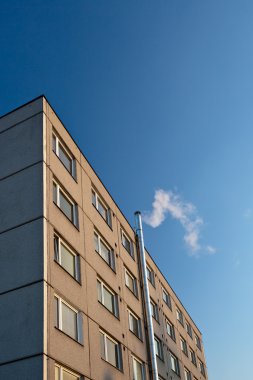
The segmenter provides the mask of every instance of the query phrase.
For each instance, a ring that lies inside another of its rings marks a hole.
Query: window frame
[[[195,341],[196,345],[201,352],[202,350],[202,346],[200,337],[195,333],[194,332],[195,337]]]
[[[134,244],[132,240],[129,236],[124,230],[121,226],[121,243],[124,248],[132,258],[134,261],[135,259],[135,257]],[[129,251],[128,248],[127,249],[126,245],[124,245],[123,240],[123,236],[129,243]]]
[[[67,146],[54,130],[53,129],[52,136],[52,149],[53,151],[65,168],[69,173],[73,179],[77,182],[76,167],[76,160],[74,156],[71,152],[69,148]],[[61,147],[61,149],[65,155],[66,155],[70,162],[71,169],[69,170],[67,166],[65,165],[63,161],[60,157],[59,150],[59,144]],[[55,139],[55,144],[54,142]]]
[[[164,361],[164,359],[163,348],[161,339],[160,339],[155,335],[154,334],[155,345],[155,349],[156,355],[160,360]]]
[[[190,347],[189,346],[190,358],[191,362],[196,368],[197,366],[197,360],[195,351]]]
[[[181,335],[180,336],[180,344],[181,350],[188,358],[188,348],[186,339]]]
[[[172,306],[171,297],[169,293],[169,291],[168,293],[166,289],[165,291],[165,289],[162,285],[162,298],[164,302],[170,309],[171,310],[172,310]],[[165,293],[165,298],[167,299],[164,299],[164,295]]]
[[[180,308],[178,307],[176,307],[176,315],[177,319],[182,326],[184,327],[184,317],[182,312]]]
[[[78,374],[71,370],[57,363],[55,363],[54,367],[57,368],[55,367],[59,368],[60,373],[59,371],[60,378],[59,380],[63,380],[63,371],[64,371],[76,377],[77,379],[78,380],[82,380],[83,378],[83,376]],[[54,380],[58,380],[59,379],[56,379]]]
[[[170,358],[171,370],[175,373],[180,377],[180,369],[179,360],[177,356],[173,353],[170,351],[169,350],[170,356]],[[173,369],[174,365],[172,363],[172,358],[174,361],[175,365],[175,369]]]
[[[101,359],[105,361],[111,365],[115,368],[121,371],[123,371],[123,363],[122,356],[121,343],[119,342],[106,332],[100,328],[99,327],[100,340],[101,338],[101,333],[103,336],[104,346],[105,358],[102,356],[102,352],[99,353],[101,354]],[[108,348],[106,343],[108,339],[109,340],[115,345],[115,358],[116,366],[108,360]],[[101,339],[100,341],[100,351],[101,351]]]
[[[188,370],[185,366],[184,369],[184,374],[185,380],[192,380],[192,375],[190,371],[191,370]]]
[[[159,314],[157,302],[156,304],[151,297],[150,299],[150,304],[154,307],[152,308],[151,309],[152,313],[152,317],[159,323]],[[153,310],[155,310],[155,311],[153,315]]]
[[[129,307],[128,310],[128,315],[129,329],[138,339],[142,340],[143,338],[142,333],[142,329],[141,318],[136,315]],[[132,316],[135,320],[137,323],[137,334],[131,329],[130,316]]]
[[[104,307],[113,315],[118,319],[119,319],[119,309],[118,294],[111,289],[100,277],[97,277],[97,284],[100,283],[101,287],[101,302],[98,297],[98,302]],[[107,307],[104,303],[104,287],[107,291],[107,292],[111,294],[112,296],[112,307],[113,311],[112,311],[109,309]]]
[[[199,369],[201,374],[205,377],[206,377],[205,366],[205,365],[202,360],[198,358]]]
[[[71,197],[59,182],[54,178],[53,179],[53,202],[61,211],[72,224],[78,229],[79,229],[78,216],[78,206],[77,204]],[[71,204],[72,210],[71,215],[72,213],[72,218],[69,218],[69,217],[64,211],[61,207],[60,202],[60,192],[61,192],[65,199]],[[54,193],[54,186],[56,189],[56,198],[55,200]]]
[[[114,250],[111,247],[98,231],[95,228],[93,237],[94,236],[96,235],[98,239],[98,247],[99,251],[98,252],[95,246],[95,251],[104,261],[116,274],[116,269],[115,254]],[[101,251],[101,243],[108,249],[109,255],[109,262],[102,256]]]
[[[176,342],[176,337],[174,324],[167,318],[166,319],[166,331],[167,333],[174,342]],[[171,332],[172,330],[172,334],[169,333],[168,330],[167,326],[169,325],[170,327]]]
[[[147,276],[148,280],[155,289],[155,274],[153,270],[147,262],[146,264],[146,268]]]
[[[82,313],[75,308],[57,294],[54,294],[54,303],[56,298],[57,300],[57,316],[55,316],[55,327],[69,337],[75,341],[83,345],[83,327],[82,322],[83,318],[82,317]],[[70,335],[63,329],[62,322],[63,317],[62,314],[62,304],[63,304],[75,313],[76,317],[75,324],[76,322],[76,337],[74,337]]]
[[[138,291],[137,278],[130,272],[128,268],[124,267],[125,271],[125,285],[138,300]],[[126,276],[130,277],[132,279],[133,283],[133,289],[135,290],[133,290],[127,285],[126,280]]]
[[[80,283],[81,283],[81,279],[80,260],[80,255],[76,253],[66,241],[55,231],[54,232],[54,237],[53,235],[54,243],[54,259],[61,267],[65,271],[74,279]],[[74,275],[67,270],[61,263],[62,259],[62,251],[61,247],[64,246],[74,258]]]
[[[92,204],[99,214],[110,228],[112,229],[112,221],[111,210],[110,208],[97,191],[94,187],[91,188],[92,198]],[[105,210],[106,217],[104,217],[102,213],[99,210],[98,204],[100,203]],[[93,201],[95,198],[95,202]]]
[[[186,320],[185,319],[185,324],[187,333],[191,338],[192,340],[193,338],[193,332],[191,324]]]
[[[133,380],[137,380],[139,379],[135,378],[134,367],[134,361],[136,361],[139,365],[140,363],[141,369],[142,379],[140,380],[145,380],[146,376],[145,365],[145,363],[139,359],[133,354],[132,355],[132,360],[133,376]]]

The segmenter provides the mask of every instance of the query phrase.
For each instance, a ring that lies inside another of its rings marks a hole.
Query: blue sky
[[[173,192],[183,204],[190,202],[197,210],[190,218],[202,217],[203,222],[198,231],[199,250],[194,254],[184,240],[185,227],[169,213],[157,229],[145,224],[145,241],[147,247],[203,333],[210,380],[236,380],[251,377],[252,332],[253,308],[252,302],[253,234],[253,27],[252,19],[253,3],[249,0],[152,0],[134,0],[30,1],[2,0],[0,7],[0,112],[2,114],[41,94],[45,94],[92,164],[131,223],[135,209],[151,212],[155,191],[160,189]],[[205,248],[208,244],[216,248],[216,253],[209,255]]]

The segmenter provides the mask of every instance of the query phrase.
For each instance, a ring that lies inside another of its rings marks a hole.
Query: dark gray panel
[[[0,364],[10,361],[37,354],[43,352],[43,282],[29,286],[4,294],[0,296]]]
[[[43,97],[40,97],[31,102],[30,103],[23,106],[4,116],[0,117],[0,132],[7,129],[8,128],[29,118],[38,113],[43,111]]]
[[[32,282],[37,281],[43,278],[43,219],[38,220],[33,222],[11,230],[0,235],[0,293],[25,285]]]
[[[6,365],[0,366],[0,379],[5,380],[43,380],[43,356],[41,356],[27,359],[18,361],[13,363],[10,363]]]
[[[0,134],[0,179],[24,168],[43,159],[43,115],[42,113]]]
[[[12,176],[0,181],[0,233],[6,230],[35,218],[41,216],[43,211],[43,165],[41,163],[24,170]]]

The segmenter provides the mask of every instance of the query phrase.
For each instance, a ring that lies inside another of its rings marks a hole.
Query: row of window
[[[177,319],[183,327],[186,327],[186,330],[189,336],[193,339],[193,333],[192,328],[189,322],[188,321],[184,321],[184,317],[182,312],[177,306],[176,311],[176,313]],[[197,346],[200,350],[202,349],[201,346],[201,341],[198,335],[195,332],[194,336],[195,338],[195,342]]]
[[[55,295],[56,313],[56,326],[77,341],[82,342],[82,334],[80,335],[81,314],[68,305],[59,297]],[[55,234],[54,239],[54,248],[55,260],[70,274],[80,283],[80,257],[64,241],[61,237]],[[53,182],[53,198],[54,202],[71,222],[78,228],[78,208],[76,203],[63,187],[55,180]],[[74,179],[76,179],[76,162],[73,156],[63,142],[59,139],[57,135],[53,133],[53,150]],[[99,278],[97,281],[98,295],[98,301],[117,317],[119,317],[118,298],[116,294],[112,291]],[[110,246],[100,235],[97,231],[94,231],[94,238],[95,250],[105,261],[115,272],[115,255],[113,250]],[[93,188],[92,190],[92,204],[110,227],[112,228],[112,217],[111,211],[103,200]],[[141,320],[129,309],[129,328],[137,337],[142,338]],[[127,268],[125,268],[125,284],[137,298],[138,294],[137,280]],[[134,246],[132,241],[125,232],[121,228],[121,240],[124,247],[134,260]],[[162,287],[162,299],[172,311],[172,305],[170,296],[166,290]],[[154,318],[159,321],[158,307],[153,300],[150,299],[152,314]],[[162,359],[163,358],[162,345],[161,341],[155,336],[157,356]],[[154,272],[147,264],[147,276],[151,284],[155,287],[155,277]],[[172,323],[166,320],[167,333],[175,340],[175,330]],[[188,356],[188,350],[186,340],[181,336],[180,338],[182,351]],[[177,318],[184,327],[184,318],[181,311],[178,307],[176,311]],[[186,320],[186,330],[190,337],[193,338],[191,325]],[[197,365],[195,353],[190,347],[191,359],[192,363]],[[177,373],[176,357],[172,355],[172,369]],[[201,345],[199,337],[195,334],[196,345],[201,349]],[[199,360],[200,371],[204,374],[204,364]],[[106,361],[107,353],[105,348],[103,357]],[[68,328],[64,328],[68,320]],[[185,380],[191,379],[190,374]],[[103,342],[107,342],[106,337]],[[60,380],[62,376],[60,373]]]
[[[78,224],[77,214],[78,212],[77,206],[70,198],[66,193],[55,180],[53,184],[54,194],[54,201],[58,206],[71,221],[76,225]],[[113,250],[105,240],[100,236],[98,232],[94,232],[94,237],[95,249],[111,268],[115,271],[115,255]],[[134,257],[134,253],[133,242],[128,237],[125,232],[121,228],[121,233],[122,243],[132,257]],[[167,291],[162,287],[162,297],[164,302],[172,309],[171,298]],[[129,273],[130,287],[134,294],[137,295],[136,279]],[[150,282],[154,285],[154,272],[147,264],[147,276]],[[179,322],[184,326],[184,319],[182,311],[178,308],[176,310],[176,315]],[[186,321],[186,329],[191,339],[193,336],[191,325]],[[195,335],[195,340],[197,345],[200,350],[201,348],[201,344],[200,339],[196,333]],[[158,321],[158,314],[154,309],[154,316]],[[95,197],[97,204],[100,204],[97,197]],[[71,261],[73,261],[73,255],[72,253]],[[72,270],[71,273],[73,275],[74,270]],[[105,217],[108,214],[104,214]],[[97,194],[93,192],[93,194]]]
[[[72,221],[74,225],[78,226],[78,210],[77,205],[60,185],[54,180],[54,201],[67,217]],[[53,134],[53,150],[73,177],[76,178],[76,169],[75,159],[66,146],[54,132]],[[115,258],[114,253],[111,247],[101,239],[98,234],[94,234],[96,250],[114,271],[115,269]],[[92,203],[97,210],[111,228],[112,226],[111,210],[110,209],[94,189],[92,189]],[[134,246],[132,241],[122,229],[121,231],[121,237],[122,245],[134,259]],[[163,288],[162,293],[163,300],[171,310],[172,309],[172,305],[170,296],[167,291]],[[151,284],[155,287],[155,280],[154,271],[147,264],[147,276]],[[184,326],[184,318],[182,312],[178,307],[176,311],[178,321]],[[187,332],[190,337],[193,338],[192,327],[187,321],[185,323]],[[195,333],[195,341],[198,348],[201,349],[201,342],[199,336]]]
[[[122,358],[118,343],[109,336],[104,331],[100,330],[100,340],[101,354],[101,358],[108,362],[117,368],[122,369]],[[58,364],[55,364],[55,380],[83,380],[83,377],[66,368]],[[145,380],[145,365],[138,359],[132,355],[133,380]],[[171,368],[173,372],[180,376],[180,370],[179,363],[177,357],[170,353]],[[184,374],[185,380],[197,380],[191,373],[187,368],[184,368]],[[159,375],[159,380],[163,380],[162,379]]]
[[[193,339],[193,333],[192,328],[189,322],[184,320],[184,317],[182,312],[177,306],[176,309],[176,315],[177,319],[183,327],[186,327],[186,330],[189,336]],[[172,310],[172,305],[171,298],[168,292],[162,287],[162,298],[166,305]],[[147,277],[151,284],[155,287],[155,277],[154,272],[148,264],[146,267],[147,273]],[[156,308],[154,303],[152,300],[151,305],[151,306],[154,318],[158,321],[158,311],[154,309],[158,309]],[[201,342],[199,337],[196,333],[194,334],[195,338],[195,342],[198,348],[201,350]]]
[[[82,313],[77,310],[59,296],[55,295],[54,299],[55,305],[55,326],[69,336],[83,345],[83,324]],[[97,285],[98,301],[112,313],[117,317],[119,316],[118,305],[118,298],[115,293],[112,292],[102,280],[98,278],[97,281]],[[142,339],[142,331],[141,320],[132,310],[128,309],[129,321],[129,330],[133,333],[140,339]],[[102,352],[102,358],[107,361],[108,361],[121,370],[120,361],[121,363],[119,351],[114,358],[112,363],[111,355],[107,356],[107,350],[103,349]],[[161,340],[155,336],[155,343],[156,355],[163,361],[163,348]],[[183,352],[188,355],[188,352],[185,340],[181,336],[181,347]],[[190,348],[191,359],[192,363],[197,366],[196,356],[194,351]],[[204,364],[199,358],[199,367],[202,374],[205,375]],[[179,362],[172,355],[173,363],[172,369],[177,373],[175,362]],[[110,342],[114,341],[108,337],[103,339],[106,344],[108,338]],[[171,325],[168,325],[167,330],[171,332]]]

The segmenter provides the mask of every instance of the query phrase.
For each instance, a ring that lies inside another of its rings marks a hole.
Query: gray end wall
[[[11,380],[26,380],[43,378],[43,290],[43,190],[43,115],[42,111],[43,103],[42,98],[0,119],[0,379]]]

